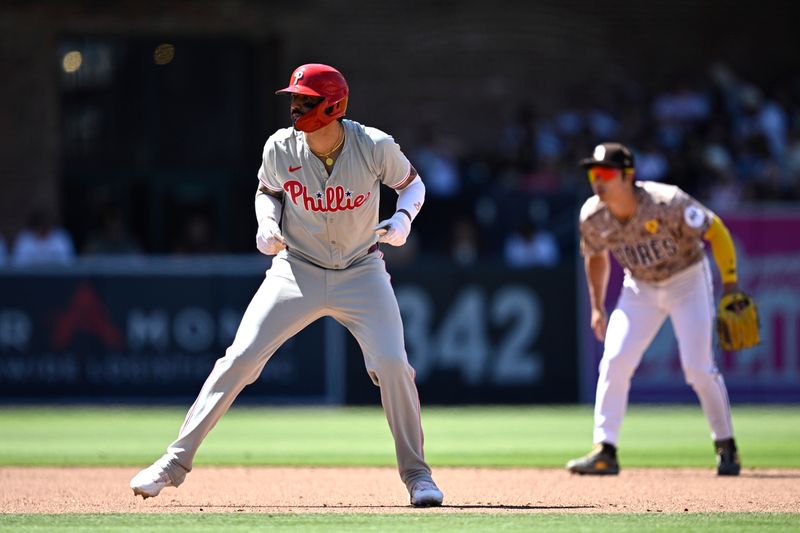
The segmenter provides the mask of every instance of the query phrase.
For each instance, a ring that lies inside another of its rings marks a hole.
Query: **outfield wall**
[[[72,401],[99,402],[186,402],[192,399],[215,362],[232,340],[242,314],[270,262],[268,258],[255,255],[242,257],[152,258],[80,263],[67,270],[0,270],[0,402]],[[421,263],[413,268],[389,268],[404,320],[407,352],[415,368],[422,402],[434,404],[489,403],[549,403],[592,402],[601,350],[588,328],[588,308],[582,269],[568,265],[555,269],[512,271],[495,264],[467,270],[444,264]],[[800,402],[800,214],[788,212],[752,212],[723,215],[737,244],[741,288],[754,296],[761,313],[761,346],[737,353],[719,353],[717,359],[733,402]],[[357,344],[343,328],[330,319],[318,321],[286,344],[270,361],[261,377],[243,392],[240,401],[283,403],[377,403],[379,394],[367,376]],[[683,379],[674,336],[668,321],[646,353],[632,381],[631,400],[635,402],[695,402],[695,397]],[[610,309],[618,296],[622,272],[614,267],[607,302]]]
[[[5,271],[0,277],[0,401],[181,402],[191,401],[219,356],[232,341],[244,309],[263,278],[270,259],[258,256],[239,258],[154,258],[83,263],[67,270]],[[512,272],[497,268],[458,270],[443,265],[414,269],[390,269],[403,317],[409,358],[415,368],[421,396],[426,403],[574,402],[578,396],[573,269]],[[322,319],[299,334],[275,354],[258,380],[242,392],[241,401],[288,403],[374,403],[379,394],[367,376],[359,348],[350,335],[332,319]]]

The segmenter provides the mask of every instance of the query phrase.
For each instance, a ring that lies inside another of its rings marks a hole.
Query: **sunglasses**
[[[621,171],[616,168],[600,166],[593,166],[588,169],[587,173],[590,182],[593,183],[597,180],[605,181],[609,181],[621,175]]]

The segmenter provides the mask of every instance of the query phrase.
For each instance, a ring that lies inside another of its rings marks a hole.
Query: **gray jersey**
[[[401,190],[418,177],[392,137],[376,129],[344,119],[345,140],[330,177],[321,161],[309,151],[304,134],[291,128],[281,129],[267,140],[258,176],[263,188],[282,197],[281,229],[288,247],[275,256],[261,286],[246,309],[233,342],[213,368],[186,417],[177,437],[160,460],[130,481],[136,495],[155,496],[168,481],[172,487],[179,485],[191,467],[200,444],[244,387],[256,379],[277,349],[302,329],[322,316],[330,316],[349,330],[363,350],[365,366],[373,382],[380,387],[381,400],[393,437],[400,476],[413,497],[419,482],[432,483],[430,468],[424,460],[422,430],[414,370],[407,361],[401,315],[381,253],[375,247],[377,237],[373,229],[378,221],[380,184]]]
[[[597,254],[608,249],[630,276],[643,281],[662,281],[698,262],[704,257],[702,237],[709,227],[714,214],[676,186],[647,181],[642,181],[634,183],[634,193],[637,199],[637,208],[630,220],[623,224],[613,217],[605,204],[595,195],[587,200],[581,209],[580,218],[581,249],[583,254]]]
[[[309,149],[303,133],[290,128],[280,129],[266,141],[258,177],[260,181],[269,191],[283,194],[283,207],[281,229],[290,255],[296,255],[324,268],[333,269],[344,269],[366,253],[378,240],[372,228],[378,223],[379,195],[380,183],[396,189],[402,189],[414,178],[409,161],[391,136],[377,129],[365,126],[350,120],[343,120],[345,135],[343,148],[329,177],[324,165]]]

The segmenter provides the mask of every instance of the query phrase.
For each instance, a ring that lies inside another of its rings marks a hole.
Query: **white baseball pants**
[[[727,389],[713,359],[712,337],[715,312],[712,280],[708,259],[704,259],[663,282],[651,283],[639,281],[626,275],[618,303],[610,317],[607,329],[603,356],[600,363],[595,405],[593,443],[605,442],[616,445],[619,437],[620,426],[627,407],[631,377],[641,361],[644,352],[653,340],[668,315],[678,341],[680,359],[686,382],[694,388],[710,427],[712,439],[718,440],[732,437],[733,432]]]

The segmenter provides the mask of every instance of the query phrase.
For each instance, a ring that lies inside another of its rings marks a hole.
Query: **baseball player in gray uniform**
[[[577,474],[614,475],[620,471],[616,448],[621,424],[627,405],[631,378],[645,351],[669,315],[678,341],[681,363],[686,380],[697,394],[709,424],[717,456],[718,475],[739,475],[740,466],[734,438],[728,397],[724,381],[714,362],[712,344],[715,309],[711,274],[702,243],[709,240],[723,283],[723,294],[738,291],[734,246],[728,230],[716,215],[677,187],[649,181],[634,182],[634,158],[629,149],[617,142],[597,145],[592,157],[582,160],[595,194],[586,201],[580,212],[581,245],[591,305],[591,326],[597,339],[604,342],[604,352],[599,368],[594,416],[594,448],[590,453],[567,464],[568,470]],[[624,269],[624,281],[618,304],[606,321],[605,298],[609,275],[609,250]]]
[[[255,381],[270,358],[284,342],[320,317],[331,316],[353,333],[363,352],[368,375],[379,388],[382,402],[394,440],[400,475],[409,492],[412,505],[419,507],[442,505],[443,497],[424,458],[420,409],[414,370],[407,361],[400,313],[378,243],[402,246],[424,201],[425,186],[391,135],[344,118],[350,91],[343,75],[334,68],[320,64],[305,64],[293,71],[288,86],[276,93],[291,95],[290,111],[293,127],[279,130],[268,139],[264,147],[255,207],[258,222],[257,247],[263,254],[275,256],[263,282],[246,309],[233,343],[217,362],[188,413],[177,437],[161,458],[132,478],[130,485],[136,496],[155,497],[164,487],[178,487],[192,468],[193,459],[202,441],[245,386]],[[393,188],[398,195],[396,212],[389,219],[378,222],[380,184]]]

